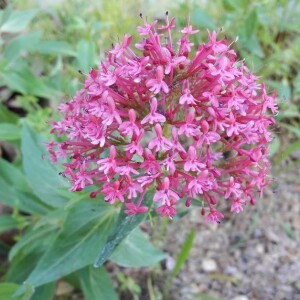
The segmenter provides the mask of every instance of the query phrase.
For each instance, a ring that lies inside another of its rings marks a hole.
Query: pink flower
[[[125,212],[129,215],[148,212],[148,207],[143,203],[146,193],[153,192],[158,214],[170,218],[176,216],[176,205],[184,200],[186,207],[191,207],[194,199],[201,202],[205,214],[204,206],[210,209],[205,221],[218,222],[224,216],[217,209],[219,202],[229,198],[232,213],[243,211],[246,201],[254,205],[256,196],[261,197],[266,186],[270,184],[268,177],[270,166],[267,143],[271,141],[271,126],[275,123],[274,114],[278,113],[276,94],[268,95],[264,83],[260,83],[257,76],[251,73],[244,62],[238,61],[235,51],[230,48],[231,44],[225,39],[218,39],[217,32],[208,33],[208,41],[196,46],[194,52],[190,36],[197,33],[188,23],[181,31],[175,28],[175,19],[166,17],[166,23],[157,29],[157,20],[150,24],[146,21],[137,29],[141,39],[133,46],[131,35],[126,34],[123,40],[112,48],[97,69],[92,69],[87,75],[82,88],[68,103],[60,104],[61,120],[51,122],[51,134],[56,134],[61,142],[49,142],[47,146],[52,163],[62,163],[63,170],[60,174],[70,181],[72,191],[79,191],[88,187],[93,190],[89,195],[94,198],[101,192],[108,203],[125,202]],[[174,40],[174,33],[180,36]]]
[[[198,127],[194,122],[195,116],[195,114],[193,110],[190,110],[187,115],[184,124],[179,128],[178,133],[180,135],[184,134],[188,137],[197,137],[200,133],[200,131]]]
[[[134,109],[130,109],[128,113],[129,117],[129,121],[126,121],[121,124],[119,128],[121,134],[125,136],[134,134],[138,136],[140,133],[140,129],[138,125],[136,123],[136,114]]]
[[[87,186],[93,184],[93,181],[91,177],[85,169],[86,168],[86,164],[84,163],[80,166],[80,170],[73,178],[73,185],[71,189],[71,191],[79,191],[83,189]]]
[[[114,49],[111,50],[110,53],[113,54],[118,58],[122,56],[122,55],[129,46],[131,42],[132,38],[133,37],[125,33],[124,39],[122,43],[122,44],[115,46]]]
[[[161,173],[157,173],[152,175],[147,175],[139,177],[137,180],[141,185],[142,187],[151,185],[152,183],[156,181],[156,179],[160,177]]]
[[[149,35],[155,27],[157,23],[157,21],[155,21],[151,24],[145,23],[144,26],[138,26],[137,30],[141,36],[145,35]]]
[[[144,131],[143,128],[140,132],[139,136],[133,136],[132,140],[130,144],[125,146],[124,148],[128,153],[133,154],[135,153],[139,155],[142,155],[143,151],[143,149],[140,143],[140,142],[144,135]]]
[[[161,205],[163,206],[158,207],[156,211],[157,211],[157,213],[164,217],[169,217],[167,218],[172,219],[176,214],[176,208],[175,210],[174,205],[169,205],[171,206],[165,205]]]
[[[181,144],[178,139],[178,135],[177,131],[175,127],[173,127],[172,130],[172,140],[173,148],[175,151],[176,149],[179,154],[181,153],[185,153],[186,152],[182,145]]]
[[[147,212],[148,211],[148,207],[144,206],[138,206],[132,203],[126,203],[125,206],[125,213],[128,215],[142,214]]]
[[[206,164],[202,163],[197,156],[196,150],[194,146],[190,146],[188,151],[188,155],[186,161],[184,165],[184,169],[186,172],[193,171],[199,171],[203,170],[206,166]]]
[[[152,139],[148,145],[149,149],[154,149],[155,152],[161,151],[165,151],[164,152],[171,149],[172,147],[172,142],[165,138],[162,133],[162,129],[160,125],[158,124],[156,124],[154,128],[156,133],[156,138]]]
[[[114,121],[114,120],[119,124],[123,123],[122,122],[122,120],[116,109],[115,103],[112,97],[108,97],[107,100],[108,106],[108,110],[106,110],[103,114],[103,119],[102,123],[107,126],[111,125]]]
[[[119,202],[124,202],[124,194],[120,188],[120,183],[119,181],[115,181],[113,184],[109,183],[108,182],[104,184],[102,189],[101,191],[105,196],[105,198],[104,199],[112,204],[117,200],[121,201]]]
[[[217,223],[221,222],[220,221],[220,219],[224,218],[224,215],[218,211],[212,208],[209,213],[205,219],[206,222]]]
[[[199,30],[193,30],[191,25],[189,25],[186,27],[182,30],[181,29],[181,33],[187,34],[188,35],[195,34],[199,32]]]
[[[166,122],[166,117],[159,113],[157,113],[157,100],[154,96],[154,98],[152,98],[150,106],[150,113],[144,117],[142,121],[141,122],[142,125],[148,123],[152,125],[155,123],[162,123]]]
[[[162,160],[162,165],[164,165],[167,171],[171,173],[172,175],[174,174],[176,170],[175,159],[177,155],[178,154],[169,154],[169,155],[163,162]]]
[[[243,211],[244,207],[244,200],[243,202],[241,198],[237,198],[239,199],[234,200],[231,206],[231,212],[235,212],[238,213],[242,211]]]
[[[188,193],[194,198],[195,198],[199,195],[204,193],[205,192],[212,190],[215,186],[214,178],[213,177],[209,175],[208,170],[203,170],[205,171],[200,172],[198,176],[194,179],[189,182],[188,187]]]
[[[229,181],[229,185],[226,190],[225,197],[225,199],[229,198],[231,194],[234,194],[237,198],[241,196],[242,192],[240,189],[241,188],[241,184],[238,183],[233,180],[235,179],[231,176]]]
[[[236,119],[233,114],[234,113],[230,112],[229,117],[228,123],[230,123],[226,126],[228,127],[226,131],[227,132],[227,136],[230,137],[234,134],[235,135],[239,135],[241,131],[242,132],[245,127],[246,126],[236,121]]]
[[[169,188],[170,182],[169,178],[167,177],[165,177],[163,181],[161,189],[155,193],[153,200],[156,202],[158,202],[158,201],[165,205],[170,206],[172,202],[179,200],[179,198],[178,194],[173,191]]]
[[[139,193],[142,193],[143,191],[143,189],[141,185],[135,181],[131,181],[131,178],[127,188],[128,194],[128,199],[133,199],[137,197]],[[130,178],[129,175],[128,178]]]
[[[189,105],[196,105],[196,100],[191,93],[188,87],[188,81],[186,81],[184,82],[183,95],[180,97],[179,102],[182,105],[186,104]]]
[[[115,160],[116,152],[116,148],[112,145],[110,148],[110,153],[108,158],[101,159],[97,161],[97,163],[100,167],[99,166],[99,171],[103,171],[104,174],[108,174],[110,171],[114,171],[115,170],[117,165]]]
[[[132,167],[128,165],[126,165],[124,166],[116,167],[115,169],[116,173],[120,174],[121,175],[126,175],[130,176],[130,174],[134,174],[137,175],[140,173],[137,171]]]
[[[197,142],[197,146],[204,144],[209,145],[218,141],[219,139],[220,141],[221,136],[217,133],[213,131],[209,131],[209,126],[208,122],[204,120],[201,125],[202,130],[203,132],[200,136],[198,141]]]
[[[161,90],[166,93],[170,92],[169,91],[169,88],[167,84],[163,81],[163,70],[162,66],[158,66],[156,70],[156,77],[157,78],[148,80],[146,84],[147,87],[150,87],[150,92],[151,90],[154,94],[158,94]]]

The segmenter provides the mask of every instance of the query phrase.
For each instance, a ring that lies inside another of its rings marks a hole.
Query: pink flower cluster
[[[241,212],[247,200],[254,205],[256,194],[261,194],[270,181],[267,176],[270,165],[268,158],[268,144],[272,139],[269,127],[274,123],[273,114],[277,113],[275,99],[276,95],[268,96],[263,83],[259,83],[257,77],[251,73],[242,61],[237,60],[237,56],[225,39],[218,40],[216,32],[208,33],[208,42],[199,45],[195,50],[195,54],[191,55],[193,47],[189,37],[199,32],[189,25],[180,31],[180,36],[177,42],[173,43],[171,34],[175,27],[173,18],[170,22],[167,15],[166,24],[157,29],[157,20],[151,24],[146,23],[136,29],[142,38],[132,49],[132,36],[125,35],[123,41],[113,47],[108,53],[106,60],[100,63],[99,69],[92,69],[86,77],[84,86],[70,102],[60,105],[60,110],[64,116],[60,122],[53,122],[52,132],[63,137],[64,143],[50,142],[48,148],[54,162],[61,158],[65,159],[63,175],[72,182],[72,191],[79,191],[88,186],[95,186],[94,191],[90,195],[93,199],[99,193],[104,195],[106,201],[112,204],[117,201],[125,202],[126,211],[128,215],[147,212],[148,207],[143,204],[145,193],[151,189],[155,191],[153,200],[157,211],[160,215],[172,218],[176,213],[176,204],[183,200],[188,208],[194,199],[202,206],[202,213],[208,221],[217,222],[224,216],[216,208],[218,200],[225,199],[231,202],[231,212]]]

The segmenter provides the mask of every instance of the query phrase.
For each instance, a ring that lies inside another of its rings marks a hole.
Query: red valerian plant
[[[51,142],[47,145],[54,163],[61,159],[65,159],[63,175],[69,179],[72,184],[71,191],[79,191],[88,186],[95,186],[95,190],[89,196],[93,198],[99,193],[103,194],[106,201],[112,204],[117,201],[125,202],[125,212],[130,215],[148,212],[148,207],[143,204],[145,193],[151,189],[155,189],[153,200],[160,215],[172,218],[176,213],[176,204],[183,200],[188,208],[194,199],[202,203],[202,214],[206,216],[206,221],[218,222],[224,215],[216,209],[219,199],[228,199],[231,203],[231,211],[237,213],[243,210],[246,200],[254,205],[256,193],[261,196],[264,189],[270,182],[267,176],[270,166],[268,158],[268,144],[272,139],[269,125],[275,124],[273,116],[278,111],[275,101],[276,95],[269,96],[263,83],[258,83],[258,77],[251,73],[242,60],[238,60],[235,51],[231,49],[226,39],[217,40],[217,32],[208,33],[208,42],[198,46],[194,56],[190,55],[194,45],[188,38],[198,32],[189,25],[180,31],[181,36],[175,44],[172,39],[175,19],[167,20],[165,25],[157,29],[157,20],[150,24],[145,21],[144,25],[137,28],[139,34],[142,38],[132,50],[132,37],[126,34],[123,40],[109,51],[106,59],[100,63],[99,69],[92,69],[86,77],[84,86],[70,102],[60,105],[59,109],[63,114],[63,120],[53,123],[52,132],[65,138],[63,143]]]

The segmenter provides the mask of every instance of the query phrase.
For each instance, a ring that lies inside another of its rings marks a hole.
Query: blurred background
[[[276,118],[278,126],[274,129],[271,153],[273,184],[255,207],[248,207],[243,214],[231,215],[225,203],[225,220],[217,226],[205,224],[199,210],[191,208],[189,212],[172,221],[160,221],[143,225],[143,229],[154,245],[166,252],[163,261],[146,268],[125,268],[109,261],[105,266],[115,291],[110,297],[103,298],[89,294],[86,287],[69,278],[60,279],[43,294],[34,297],[41,300],[52,299],[163,299],[163,294],[168,294],[169,299],[199,299],[208,300],[231,299],[237,300],[258,299],[300,299],[300,120],[300,0],[275,0],[247,1],[243,0],[187,1],[89,0],[21,0],[11,1],[0,0],[0,187],[0,300],[12,299],[10,295],[24,279],[20,265],[23,258],[10,254],[16,243],[26,235],[27,230],[40,221],[45,209],[38,197],[42,196],[34,190],[39,188],[38,180],[44,170],[40,158],[44,151],[35,147],[27,149],[28,137],[22,128],[25,121],[30,127],[32,140],[41,135],[49,139],[49,120],[56,117],[58,104],[71,98],[82,85],[83,77],[78,71],[85,73],[98,64],[108,48],[126,33],[136,36],[136,27],[143,23],[139,16],[141,12],[150,20],[163,19],[167,10],[171,17],[176,17],[176,27],[181,28],[189,19],[191,24],[201,30],[194,40],[195,44],[206,41],[206,29],[218,30],[223,27],[222,35],[233,41],[238,36],[238,42],[233,45],[240,59],[246,59],[247,66],[266,81],[269,92],[277,91],[280,111]],[[58,219],[47,215],[47,222],[54,224]],[[29,265],[24,265],[24,274],[28,272]]]

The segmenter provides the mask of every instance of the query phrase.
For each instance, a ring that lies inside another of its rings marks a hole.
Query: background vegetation
[[[42,157],[46,154],[42,142],[50,139],[48,121],[56,117],[58,104],[69,99],[82,84],[83,76],[77,71],[88,72],[90,68],[97,65],[111,45],[126,33],[134,34],[136,26],[141,24],[140,12],[152,19],[163,19],[166,9],[176,18],[177,25],[183,26],[189,18],[191,23],[202,30],[195,38],[195,44],[206,40],[205,29],[217,30],[223,27],[223,34],[232,41],[239,37],[238,43],[234,45],[239,56],[246,59],[247,65],[267,82],[270,92],[277,90],[280,113],[276,118],[279,126],[271,146],[274,165],[279,164],[289,157],[293,157],[295,163],[299,163],[300,132],[300,3],[296,0],[245,1],[241,0],[193,1],[160,1],[116,0],[104,1],[18,0],[8,5],[5,0],[0,2],[0,142],[0,250],[1,261],[0,268],[0,299],[17,299],[10,296],[18,289],[21,299],[67,299],[74,296],[61,296],[62,290],[75,286],[75,294],[88,300],[97,299],[117,299],[121,294],[124,299],[139,299],[142,292],[137,282],[120,272],[111,280],[105,268],[94,269],[91,265],[108,236],[113,237],[110,233],[116,221],[115,211],[112,207],[88,200],[88,193],[69,193],[67,183],[57,175],[59,171]],[[153,232],[158,231],[162,233],[151,237],[152,241],[140,230],[134,230],[116,249],[110,259],[116,265],[124,267],[152,267],[153,272],[160,273],[159,262],[167,256],[152,244],[160,245],[166,221],[153,220],[151,224]],[[150,299],[159,299],[167,293],[163,286],[171,287],[172,279],[177,275],[186,259],[195,233],[191,232],[178,255],[175,267],[161,286],[153,287],[150,281],[147,288]]]

